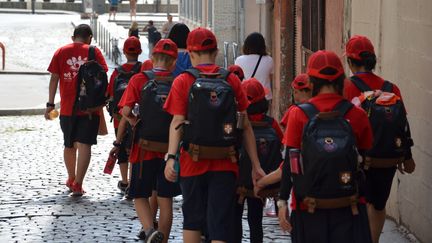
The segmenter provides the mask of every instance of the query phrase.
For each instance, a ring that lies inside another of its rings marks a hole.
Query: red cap
[[[178,50],[177,46],[172,40],[168,39],[162,39],[160,40],[159,40],[153,49],[153,54],[159,53],[168,55],[174,58],[177,58],[178,54]]]
[[[346,47],[345,55],[348,57],[358,60],[361,60],[360,54],[363,52],[368,52],[375,55],[374,48],[371,42],[366,36],[356,35],[355,35],[347,42]]]
[[[215,36],[210,30],[203,28],[199,27],[190,32],[187,38],[187,49],[190,51],[202,51],[211,50],[217,48],[217,41]]]
[[[333,81],[342,75],[344,71],[341,61],[337,55],[333,51],[321,50],[316,52],[311,55],[308,61],[307,70],[307,75],[314,77],[331,81]],[[327,74],[325,73],[328,69],[332,74]]]
[[[125,42],[124,41],[123,51],[128,54],[141,54],[142,50],[141,49],[141,45],[140,41],[137,37],[133,36],[132,36],[128,38],[127,38]]]
[[[244,78],[244,73],[241,67],[237,65],[231,65],[228,67],[228,71],[234,74],[242,81]]]
[[[311,89],[310,80],[309,82],[309,77],[308,75],[303,73],[304,74],[297,75],[293,81],[292,80],[291,87],[294,89],[298,90],[307,89],[305,88]]]
[[[246,80],[241,83],[241,86],[248,99],[252,104],[257,102],[265,98],[266,94],[268,94],[269,90],[263,87],[263,85],[255,78],[251,78]]]
[[[141,71],[140,69],[141,73],[143,71],[151,70],[153,68],[153,64],[151,60],[149,59],[145,61],[144,61],[141,66]]]

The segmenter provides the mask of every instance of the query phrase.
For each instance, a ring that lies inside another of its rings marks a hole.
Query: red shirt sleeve
[[[283,133],[279,125],[275,119],[273,119],[272,126],[274,130],[275,130],[278,137],[279,137],[280,141],[282,141],[283,137]]]
[[[60,67],[59,62],[60,62],[59,58],[59,54],[61,49],[60,47],[54,54],[52,58],[48,68],[47,71],[48,71],[53,74],[60,74]]]
[[[100,50],[97,48],[95,48],[95,51],[96,61],[102,66],[106,73],[108,71],[108,67],[107,65],[104,57]]]
[[[112,97],[114,96],[114,83],[115,79],[118,75],[118,72],[116,68],[111,75],[107,89],[108,91],[109,96]]]
[[[287,125],[287,131],[291,131],[290,132],[288,136],[286,136],[286,146],[290,147],[299,148],[301,147],[303,128],[307,121],[307,117],[302,110],[298,107],[294,107],[290,112]]]
[[[228,77],[227,79],[234,91],[236,97],[237,105],[238,106],[237,109],[241,112],[246,110],[249,105],[249,101],[247,99],[245,94],[244,93],[242,88],[241,87],[241,82],[237,76],[231,73]]]
[[[189,74],[185,73],[178,76],[173,82],[170,92],[164,105],[165,110],[172,115],[182,115],[187,116],[188,96],[189,90],[190,88],[188,84],[188,80],[194,78]]]

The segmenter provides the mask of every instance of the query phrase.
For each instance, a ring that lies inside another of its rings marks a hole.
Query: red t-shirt
[[[360,108],[353,106],[353,108],[346,113],[345,117],[351,125],[356,139],[357,147],[360,149],[371,149],[373,140],[372,130],[366,113]],[[301,144],[303,129],[308,121],[306,114],[298,107],[294,106],[289,115],[287,129],[291,132],[286,137],[285,146],[301,149]],[[324,112],[332,111],[337,104],[343,100],[343,97],[337,94],[320,94],[307,101],[314,105],[319,111]],[[294,193],[292,193],[291,209],[295,210],[296,204],[296,199]],[[301,209],[303,210],[307,209],[307,206],[301,204]],[[362,203],[364,200],[362,197]]]
[[[282,142],[285,146],[286,144],[286,140],[289,135],[288,133],[288,129],[286,128],[288,123],[289,116],[291,111],[296,105],[291,105],[287,110],[283,116],[280,122],[280,123],[284,128],[285,126],[285,132],[284,130]]]
[[[368,86],[373,90],[377,90],[381,89],[384,83],[384,81],[385,80],[371,72],[366,72],[364,73],[360,73],[356,74],[356,76],[363,80],[367,86]],[[356,87],[354,83],[350,81],[346,81],[344,84],[344,97],[350,101],[355,97],[357,97],[361,95],[361,91]],[[393,85],[393,93],[402,98],[399,88],[394,84]]]
[[[195,176],[203,174],[209,171],[231,171],[238,174],[238,163],[232,163],[230,159],[216,160],[201,160],[197,162],[192,161],[191,157],[187,151],[181,151],[180,164],[180,174],[182,177]],[[190,73],[182,73],[175,79],[169,95],[167,99],[164,107],[170,114],[187,116],[188,100],[189,91],[195,79]],[[238,111],[245,111],[249,104],[247,99],[241,88],[241,83],[237,76],[230,74],[227,79],[228,82],[232,87],[236,96],[237,106]],[[218,72],[219,68],[217,65],[211,64],[213,65],[204,65],[194,67],[202,72],[207,73],[214,73]]]
[[[73,111],[73,106],[76,98],[77,84],[76,76],[81,65],[87,61],[89,49],[89,45],[82,43],[71,43],[60,48],[56,51],[47,70],[51,73],[59,75],[60,83],[60,95],[61,99],[60,104],[61,107],[60,114],[66,116],[71,116]],[[108,71],[108,67],[102,54],[98,48],[95,48],[95,60],[101,65],[105,71]],[[78,111],[77,115],[82,115],[84,114]]]
[[[119,108],[124,108],[122,107],[127,106],[133,109],[135,104],[139,104],[141,91],[144,85],[147,83],[148,79],[146,75],[142,73],[138,73],[131,78],[127,87],[119,103]],[[164,153],[148,151],[143,151],[137,144],[133,143],[130,154],[129,161],[132,163],[136,163],[141,162],[144,160],[150,160],[156,158],[164,158]],[[169,72],[155,72],[156,75],[161,76],[169,76],[172,74]]]
[[[111,99],[114,95],[114,83],[116,78],[119,74],[116,68],[111,75],[108,86],[107,88],[109,97],[111,97]],[[130,64],[131,63],[126,63],[122,65],[124,72],[130,72],[133,68],[135,64],[136,63]],[[120,121],[114,118],[113,121],[115,130],[117,127],[118,129],[119,123]]]

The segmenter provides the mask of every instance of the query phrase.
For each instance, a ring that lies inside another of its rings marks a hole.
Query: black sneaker
[[[150,232],[147,233],[147,236],[145,240],[145,243],[162,243],[164,238],[164,237],[163,233],[160,232],[153,229],[151,229]]]
[[[128,186],[125,190],[124,195],[127,200],[131,200],[134,199],[130,196],[129,195],[129,191],[130,187]]]
[[[146,238],[146,234],[144,229],[142,227],[138,235],[136,236],[141,240],[145,240]]]
[[[127,182],[126,184],[125,184],[120,181],[119,181],[117,186],[120,191],[124,194],[126,190],[126,189],[128,186]]]

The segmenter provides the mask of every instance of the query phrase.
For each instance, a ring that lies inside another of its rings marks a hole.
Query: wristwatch
[[[46,105],[47,109],[49,107],[55,107],[55,105],[56,104],[47,102]]]
[[[120,147],[121,146],[121,142],[119,143],[118,144],[115,140],[113,143],[114,148],[115,147]]]
[[[164,159],[166,161],[168,161],[170,159],[175,159],[176,157],[176,155],[172,154],[166,153]]]
[[[279,209],[285,206],[287,206],[287,201],[283,200],[278,200],[277,202],[277,206]]]

